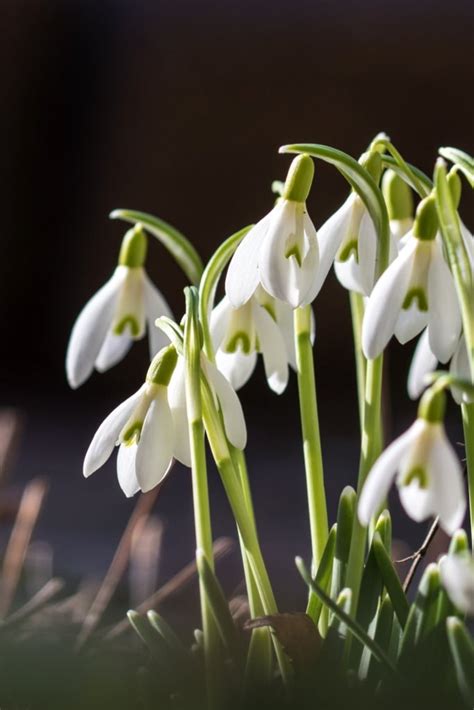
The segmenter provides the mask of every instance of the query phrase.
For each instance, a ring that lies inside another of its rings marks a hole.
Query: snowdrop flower
[[[450,599],[459,611],[474,617],[474,561],[467,550],[463,553],[449,554],[443,557],[440,561],[440,569],[441,581]]]
[[[86,305],[75,322],[69,342],[66,360],[66,369],[68,381],[71,387],[77,388],[87,380],[95,368],[98,372],[104,372],[122,360],[135,340],[141,339],[148,327],[150,353],[152,358],[165,343],[166,339],[163,333],[153,326],[157,317],[164,315],[171,317],[171,312],[164,298],[151,282],[143,267],[146,256],[146,237],[140,225],[136,225],[133,229],[129,230],[123,240],[118,264],[111,278],[92,298]]]
[[[280,394],[286,389],[289,375],[289,365],[296,370],[296,358],[293,329],[293,309],[286,303],[275,299],[258,286],[253,296],[240,308],[233,308],[228,297],[224,297],[211,313],[211,333],[216,353],[216,363],[219,369],[230,382],[235,390],[239,389],[248,381],[256,366],[258,353],[262,354],[268,384],[273,391]],[[314,338],[314,318],[313,320],[313,340]]]
[[[319,250],[316,230],[306,210],[305,202],[313,180],[314,166],[312,159],[306,155],[301,155],[293,160],[286,180],[283,195],[272,210],[249,231],[236,250],[230,262],[225,285],[227,297],[234,308],[239,308],[248,302],[260,283],[271,296],[286,302],[293,308],[311,303],[315,296],[315,281],[319,260]]]
[[[362,491],[358,508],[358,516],[362,525],[366,526],[379,509],[387,495],[395,478],[402,504],[409,516],[419,523],[430,516],[439,516],[441,526],[448,534],[452,534],[462,524],[466,507],[466,500],[460,463],[446,436],[443,425],[445,393],[428,391],[420,402],[418,418],[412,426],[383,452],[370,471]]]
[[[460,336],[461,328],[461,317],[453,279],[443,254],[442,247],[436,238],[438,224],[434,199],[431,195],[419,204],[413,230],[406,236],[407,242],[396,259],[380,277],[367,303],[362,330],[362,344],[365,357],[372,359],[380,355],[393,335],[403,344],[413,338],[427,326],[430,348],[439,361],[446,362],[451,356]]]
[[[88,477],[104,465],[111,455],[116,445],[119,446],[117,461],[117,473],[119,484],[127,497],[131,497],[140,490],[149,491],[162,481],[170,469],[175,458],[186,466],[191,466],[191,460],[185,388],[185,370],[183,357],[177,355],[175,348],[171,345],[161,350],[151,363],[144,386],[109,414],[95,434],[85,457],[83,469],[84,476]],[[243,449],[246,443],[246,425],[239,399],[225,377],[203,356],[202,361],[203,372],[208,381],[221,409],[228,439],[236,448]]]
[[[388,169],[384,173],[381,186],[383,195],[386,203],[390,221],[390,226],[391,232],[397,243],[412,229],[414,221],[413,216],[414,212],[413,195],[411,190],[407,183],[392,170]]]

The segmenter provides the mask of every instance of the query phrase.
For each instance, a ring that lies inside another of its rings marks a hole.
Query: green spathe
[[[370,150],[362,154],[359,160],[359,162],[371,176],[376,184],[379,183],[382,171],[382,159],[379,150]]]
[[[423,419],[431,423],[441,423],[444,419],[446,404],[446,392],[437,388],[431,388],[425,392],[420,402],[418,410],[418,417]]]
[[[292,160],[285,183],[283,195],[283,199],[302,203],[306,201],[313,181],[314,173],[314,163],[312,159],[309,155],[303,154]]]
[[[147,238],[141,224],[136,224],[133,228],[127,231],[123,239],[119,256],[119,265],[134,268],[142,267],[146,259],[147,249]]]
[[[168,386],[176,366],[178,357],[176,350],[174,345],[169,345],[161,350],[153,359],[148,370],[146,378],[148,382],[157,385]]]
[[[430,241],[435,238],[439,228],[439,224],[436,207],[436,203],[434,194],[431,194],[420,202],[417,208],[415,221],[413,229],[414,236],[423,241]]]
[[[414,208],[414,204],[412,191],[405,181],[396,173],[392,170],[386,170],[382,180],[382,190],[388,209],[390,220],[405,220],[413,217]]]

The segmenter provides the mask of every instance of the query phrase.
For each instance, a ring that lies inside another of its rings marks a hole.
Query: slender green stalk
[[[351,313],[352,319],[354,348],[356,365],[357,389],[358,395],[359,413],[360,425],[362,429],[363,415],[363,406],[365,395],[365,383],[367,362],[362,349],[361,339],[362,325],[364,313],[364,304],[362,295],[358,293],[351,291],[350,296]]]
[[[298,385],[305,465],[312,548],[312,568],[314,574],[321,559],[328,536],[328,521],[319,425],[313,357],[311,338],[311,306],[305,306],[294,310],[294,326]]]
[[[473,549],[474,547],[474,403],[462,404],[462,411],[464,434],[465,443],[466,463],[468,479],[469,505],[470,515],[471,541]]]

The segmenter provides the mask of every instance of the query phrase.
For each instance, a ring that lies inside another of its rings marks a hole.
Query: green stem
[[[359,500],[361,491],[370,470],[380,452],[380,430],[382,381],[383,369],[383,354],[376,359],[367,361],[366,389],[363,410],[363,422],[361,442],[361,452],[359,468],[357,491],[357,501]],[[355,617],[357,608],[364,563],[367,529],[361,526],[356,512],[354,516],[351,543],[347,568],[346,585],[352,590],[351,613]]]
[[[305,306],[294,310],[294,324],[298,386],[305,466],[312,549],[312,569],[314,574],[320,561],[328,536],[328,521],[319,425],[311,334],[311,306]]]
[[[365,395],[365,383],[367,362],[362,349],[361,339],[362,325],[364,313],[364,302],[361,294],[351,291],[350,296],[351,313],[352,319],[354,348],[356,365],[357,389],[358,395],[359,413],[360,425],[362,429],[363,415],[363,406]]]
[[[471,538],[471,545],[474,550],[474,403],[462,404],[462,412],[464,433],[467,471],[468,481]]]

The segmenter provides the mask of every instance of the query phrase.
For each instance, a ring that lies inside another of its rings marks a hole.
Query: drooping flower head
[[[301,155],[293,160],[286,180],[283,195],[272,210],[250,230],[236,250],[229,265],[225,286],[227,296],[233,308],[239,308],[246,304],[255,292],[259,284],[272,296],[285,302],[294,308],[308,304],[315,298],[315,282],[319,259],[318,241],[316,231],[306,209],[306,200],[312,183],[314,172],[314,163],[308,155]]]
[[[393,335],[403,344],[417,335],[427,326],[430,348],[439,361],[446,362],[452,355],[461,333],[461,317],[453,279],[440,243],[436,238],[438,230],[438,222],[434,197],[430,195],[419,204],[413,229],[405,238],[406,244],[395,260],[382,275],[375,286],[367,304],[362,329],[362,344],[365,357],[372,359],[380,355]]]
[[[151,282],[144,269],[147,247],[146,235],[139,224],[126,233],[122,243],[117,267],[108,282],[93,296],[80,313],[74,325],[69,342],[66,360],[66,369],[68,381],[71,387],[76,388],[85,382],[95,369],[104,372],[119,362],[126,354],[134,341],[143,338],[148,328],[150,354],[152,358],[167,341],[163,333],[153,326],[156,318],[163,315],[171,317],[171,312],[164,298]]]
[[[117,459],[117,474],[119,483],[127,498],[141,490],[145,492],[152,489],[162,481],[170,469],[175,458],[187,467],[191,465],[189,433],[186,400],[184,362],[183,357],[178,355],[173,345],[169,345],[160,351],[153,360],[148,371],[145,382],[140,389],[108,415],[95,434],[85,457],[83,471],[86,478],[104,465],[111,455],[115,446],[119,447]],[[246,425],[239,399],[226,378],[202,355],[202,371],[208,382],[221,410],[228,439],[236,448],[243,449],[246,443]]]
[[[428,391],[421,400],[418,417],[410,429],[392,443],[380,456],[369,473],[361,494],[358,509],[360,524],[367,525],[383,503],[394,480],[398,487],[401,503],[410,517],[419,522],[430,516],[439,516],[441,526],[448,534],[452,534],[462,524],[466,507],[466,499],[460,463],[446,436],[443,422],[446,393]]]

